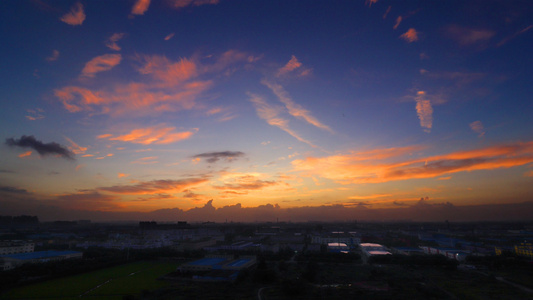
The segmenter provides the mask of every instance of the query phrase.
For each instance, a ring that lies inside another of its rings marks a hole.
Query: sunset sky
[[[57,1],[0,1],[1,40],[0,55],[0,215],[37,214],[41,220],[68,219],[120,220],[135,219],[206,221],[398,219],[427,220],[533,219],[533,1],[386,1],[187,0]]]

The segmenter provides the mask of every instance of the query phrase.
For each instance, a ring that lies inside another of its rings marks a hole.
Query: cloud
[[[25,116],[26,118],[27,119],[32,121],[39,120],[45,118],[44,114],[43,116],[44,110],[42,109],[39,108],[35,109],[29,109],[26,111],[30,114]]]
[[[330,179],[343,184],[378,183],[393,181],[426,178],[433,178],[460,172],[480,170],[489,170],[519,166],[533,162],[533,142],[527,142],[495,146],[473,150],[455,152],[443,155],[432,156],[409,160],[399,160],[395,162],[387,162],[383,159],[390,159],[422,149],[418,147],[412,147],[380,149],[362,153],[351,153],[343,155],[337,155],[320,158],[314,157],[308,157],[302,160],[295,160],[291,163],[296,170],[307,176],[319,176]]]
[[[214,186],[215,189],[222,190],[227,194],[242,195],[248,194],[248,192],[254,190],[258,190],[279,184],[279,182],[275,181],[261,180],[257,175],[251,174],[246,174],[242,175],[236,174],[231,174],[229,177],[229,181],[226,177],[224,180],[229,182],[221,186]]]
[[[300,105],[294,102],[283,88],[281,85],[262,80],[261,83],[269,87],[282,103],[284,103],[290,114],[295,117],[304,120],[310,124],[315,126],[319,128],[333,133],[333,130],[327,125],[323,124],[310,114],[311,113]]]
[[[391,10],[392,7],[389,5],[387,9],[382,18],[385,19],[386,19],[387,16]]]
[[[426,93],[423,91],[418,91],[416,98],[415,96],[417,114],[420,121],[420,125],[423,129],[427,133],[431,132],[433,119],[432,115],[433,111],[430,100],[425,97]]]
[[[293,54],[292,56],[288,63],[283,67],[278,70],[277,75],[278,76],[280,76],[292,71],[302,66],[302,65]]]
[[[0,186],[0,193],[20,194],[29,194],[29,192],[25,189],[20,189],[15,187],[7,186]]]
[[[31,148],[38,152],[41,156],[54,155],[65,158],[70,160],[74,159],[74,153],[73,153],[65,147],[59,144],[54,142],[46,143],[36,140],[34,136],[26,136],[24,135],[19,139],[10,138],[6,139],[6,144],[12,147]]]
[[[53,50],[52,55],[46,58],[46,60],[51,62],[52,61],[56,61],[59,57],[60,54],[58,50]]]
[[[457,42],[463,46],[469,46],[477,44],[481,44],[486,42],[490,40],[495,34],[495,32],[490,30],[484,29],[476,29],[458,26],[459,25],[451,25],[447,27],[446,31],[449,37]]]
[[[76,210],[93,210],[96,206],[99,211],[112,211],[125,208],[119,203],[120,198],[112,195],[108,195],[102,194],[97,191],[90,190],[88,191],[82,191],[75,193],[71,193],[59,195],[56,197],[55,202],[59,202],[63,209]]]
[[[189,6],[213,5],[219,3],[219,0],[170,0],[170,3],[173,8],[178,9],[183,8]]]
[[[100,191],[110,192],[112,193],[130,195],[150,194],[173,193],[180,193],[188,189],[193,186],[199,185],[208,181],[206,178],[187,178],[189,179],[173,180],[156,180],[152,181],[140,182],[136,184],[130,185],[115,186],[107,187],[102,187],[96,188]]]
[[[122,173],[118,173],[117,177],[120,178],[128,177],[130,174]]]
[[[21,154],[20,154],[17,156],[21,158],[29,156],[32,154],[32,151],[29,151],[25,152]]]
[[[164,40],[167,41],[174,37],[175,34],[173,33],[168,34],[167,36],[165,36]]]
[[[233,162],[232,161],[245,156],[246,155],[242,152],[238,151],[224,151],[220,152],[215,152],[203,153],[193,156],[193,158],[201,158],[205,159],[209,163],[214,163],[220,160],[221,159],[223,159],[229,162]]]
[[[82,147],[80,146],[70,139],[66,137],[64,138],[72,145],[68,147],[69,150],[75,154],[86,154],[84,153],[88,150],[87,149],[86,147]]]
[[[150,0],[137,0],[132,8],[131,13],[131,14],[136,15],[144,15],[144,14],[148,9],[150,4]]]
[[[117,45],[117,42],[124,37],[125,34],[123,33],[115,33],[106,41],[105,45],[109,48],[116,51],[120,51],[121,49],[121,47]]]
[[[137,55],[132,59],[140,64],[136,69],[142,78],[138,81],[108,84],[98,89],[88,88],[77,86],[68,86],[54,90],[55,97],[60,101],[69,112],[79,112],[86,111],[117,116],[128,114],[128,118],[134,116],[155,115],[183,110],[200,109],[205,109],[207,106],[197,104],[197,100],[203,92],[213,87],[213,80],[196,80],[196,77],[209,75],[214,73],[218,75],[223,74],[229,69],[236,70],[236,63],[248,62],[249,56],[241,52],[229,50],[218,57],[213,64],[202,65],[196,60],[184,58],[174,62],[164,56],[155,55],[151,56],[143,55]],[[104,64],[100,67],[107,69],[114,64]],[[109,61],[119,63],[118,59]],[[88,71],[88,75],[95,74]],[[233,116],[226,116],[227,120]]]
[[[393,27],[394,30],[396,30],[402,21],[403,17],[402,19],[402,16],[398,16],[396,20],[395,25]]]
[[[72,6],[70,12],[64,15],[60,18],[60,20],[70,25],[76,26],[77,25],[82,25],[86,17],[83,5],[79,2],[78,2]]]
[[[497,45],[497,47],[499,47],[505,44],[511,40],[525,33],[531,29],[533,28],[533,25],[530,25],[520,30],[512,35],[505,38],[500,41]]]
[[[483,125],[481,121],[476,121],[469,124],[469,125],[472,130],[473,131],[478,134],[479,137],[483,137],[485,133],[485,130]]]
[[[365,0],[365,5],[368,5],[368,7],[371,7],[373,3],[374,4],[378,2],[378,0]]]
[[[86,64],[82,71],[82,76],[89,77],[94,77],[95,74],[99,72],[111,70],[114,67],[119,64],[122,58],[121,54],[104,54],[106,55],[99,56],[94,58],[88,62]]]
[[[280,112],[280,108],[272,106],[259,96],[249,93],[250,100],[254,105],[256,109],[257,115],[262,119],[266,120],[269,125],[275,126],[281,129],[301,142],[305,143],[313,147],[318,147],[309,141],[301,137],[288,126],[289,121],[278,116]]]
[[[107,139],[113,141],[119,141],[140,144],[146,145],[153,144],[168,144],[173,143],[190,138],[193,135],[199,130],[195,129],[190,131],[176,132],[176,128],[174,127],[154,126],[145,128],[134,129],[127,134],[124,135],[114,136],[111,134],[106,134],[98,136],[98,138],[103,139]]]
[[[419,33],[414,28],[410,28],[408,31],[401,35],[399,37],[410,43],[417,41],[418,41],[419,37],[418,38]]]

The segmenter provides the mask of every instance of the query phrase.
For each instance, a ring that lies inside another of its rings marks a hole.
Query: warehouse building
[[[28,263],[38,263],[43,262],[64,260],[67,259],[82,258],[82,252],[74,251],[61,251],[50,250],[46,251],[42,251],[26,253],[22,253],[6,255],[0,256],[4,261],[3,269],[6,270],[11,269],[23,264]]]

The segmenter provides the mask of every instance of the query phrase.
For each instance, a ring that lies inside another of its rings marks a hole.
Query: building
[[[29,253],[34,251],[34,246],[36,245],[32,242],[20,241],[15,241],[6,241],[0,242],[0,256],[2,255],[6,255],[22,253]]]
[[[533,259],[533,243],[525,241],[525,242],[519,244],[514,246],[515,251],[518,256],[529,257],[527,258]]]
[[[74,251],[63,251],[50,250],[46,251],[41,251],[26,253],[22,253],[6,255],[0,256],[0,258],[4,260],[4,269],[11,269],[23,264],[28,263],[37,263],[63,260],[67,259],[82,258],[83,254],[82,252]]]
[[[388,248],[385,247],[379,244],[371,243],[362,243],[359,245],[364,256],[369,257],[379,255],[391,255],[391,253]]]
[[[350,249],[349,248],[345,243],[328,243],[328,250],[329,252],[338,253],[348,253]]]
[[[311,242],[314,244],[320,244],[339,243],[343,243],[349,246],[354,246],[360,243],[360,237],[354,232],[333,232],[323,235],[313,235],[311,238]]]
[[[233,256],[219,256],[209,256],[202,259],[183,264],[178,269],[179,272],[184,273],[193,273],[192,279],[199,281],[229,281],[231,282],[235,280],[241,270],[246,269],[256,264],[257,260],[255,256],[242,256],[238,258],[234,258]]]

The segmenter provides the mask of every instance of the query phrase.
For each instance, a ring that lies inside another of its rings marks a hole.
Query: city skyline
[[[302,1],[146,0],[107,2],[99,1],[35,1],[3,1],[0,11],[3,27],[0,72],[1,120],[0,209],[2,215],[37,214],[41,220],[66,219],[125,220],[137,219],[205,221],[406,220],[525,220],[533,218],[533,93],[532,26],[533,4],[522,1]]]

